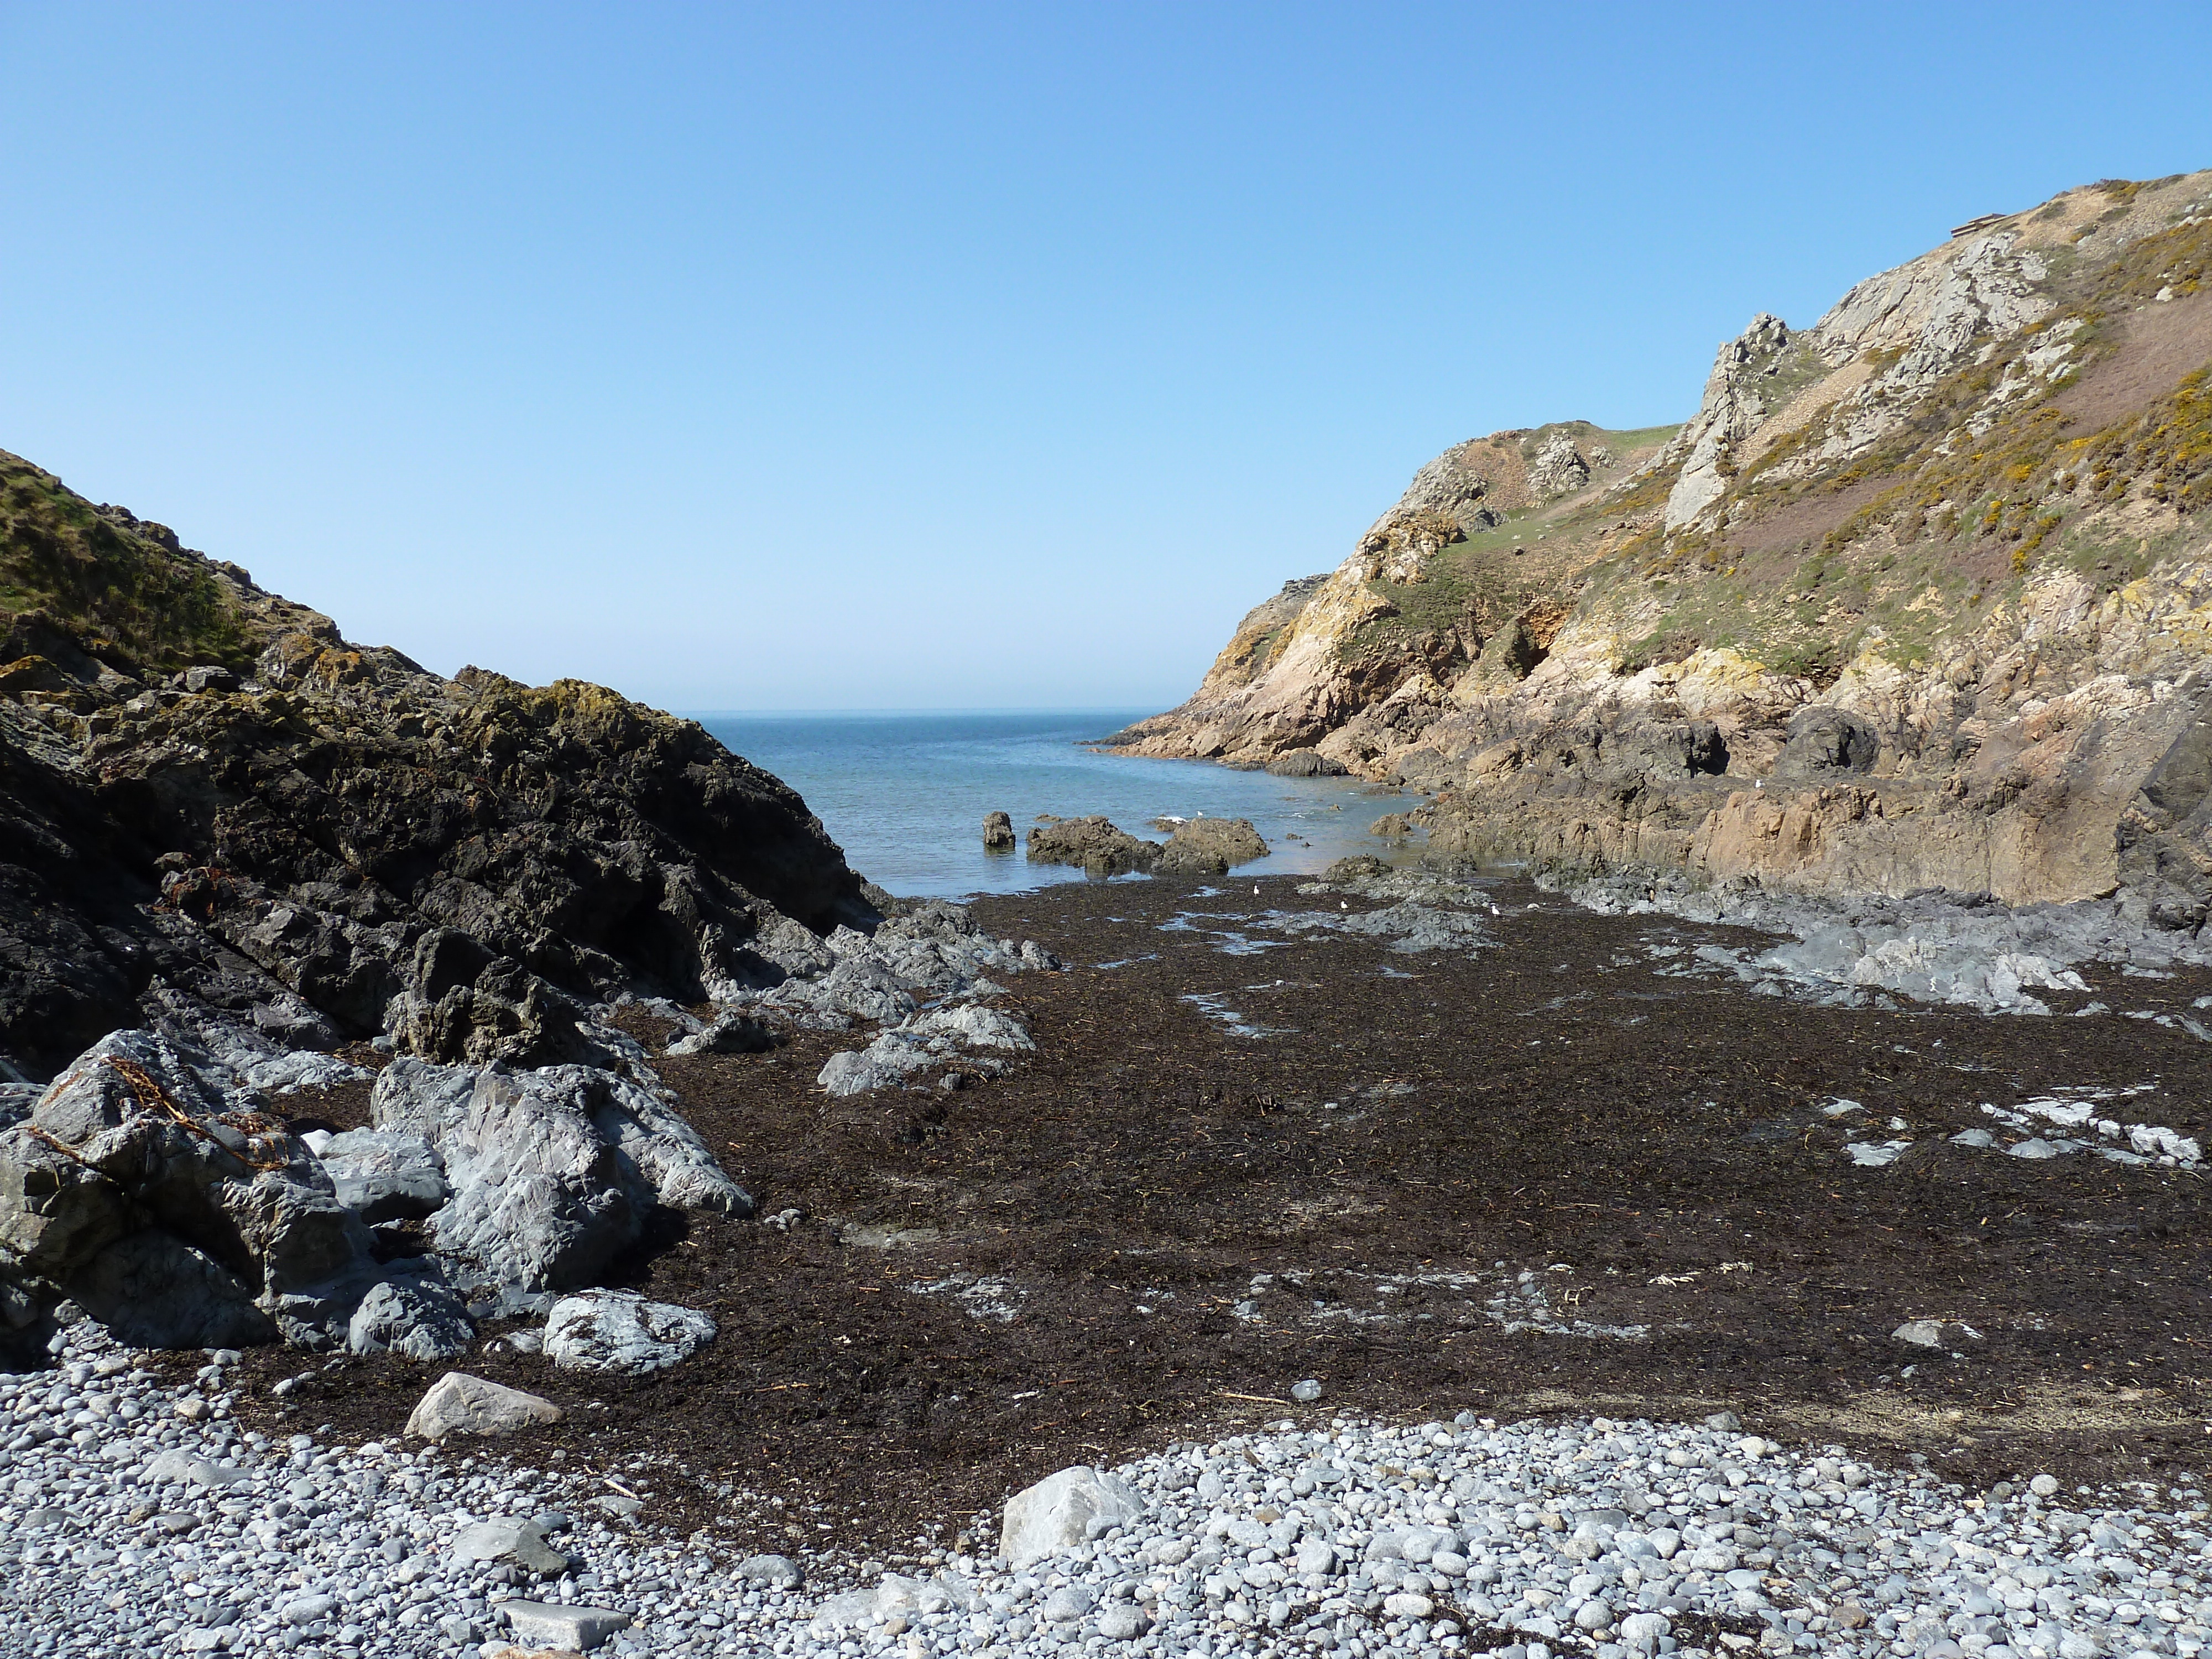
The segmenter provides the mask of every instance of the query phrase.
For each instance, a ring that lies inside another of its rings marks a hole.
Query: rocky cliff
[[[246,571],[182,548],[167,528],[82,499],[30,462],[0,453],[0,1069],[40,1080],[107,1030],[153,1023],[229,1052],[307,1050],[387,1032],[398,1048],[434,1060],[548,1062],[588,1057],[575,1019],[583,1004],[630,992],[690,1000],[733,995],[832,962],[821,938],[842,924],[877,921],[860,880],[793,791],[721,747],[701,728],[578,681],[534,689],[474,668],[445,680],[392,651],[350,645],[327,618],[258,588]]]
[[[2212,173],[2141,184],[2109,180],[1964,227],[1933,252],[1857,285],[1808,330],[1764,314],[1720,351],[1693,418],[1679,429],[1615,434],[1578,423],[1493,434],[1432,460],[1333,574],[1293,584],[1249,615],[1191,701],[1116,736],[1122,751],[1299,769],[1326,763],[1425,790],[1432,856],[1522,859],[1594,872],[1655,866],[1810,891],[1986,890],[2012,903],[2121,895],[2147,921],[2195,930],[2212,903]]]

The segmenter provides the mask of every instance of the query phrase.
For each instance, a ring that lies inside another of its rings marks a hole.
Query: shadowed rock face
[[[715,743],[702,728],[579,681],[534,689],[474,668],[444,680],[392,652],[351,646],[327,619],[258,589],[244,572],[180,549],[161,528],[83,501],[28,463],[0,454],[0,566],[16,591],[54,594],[46,605],[0,617],[0,1060],[40,1076],[109,1029],[167,1018],[173,992],[290,1047],[392,1030],[402,1047],[438,1060],[544,1062],[588,1058],[574,1026],[578,1003],[629,990],[690,999],[780,981],[787,966],[818,957],[820,933],[877,919],[859,880],[796,793]],[[153,599],[183,594],[198,607],[192,629],[152,623]]]
[[[1608,434],[1579,422],[1497,434],[1439,456],[1328,577],[1296,583],[1249,614],[1189,702],[1117,733],[1108,747],[1286,771],[1330,765],[1436,795],[1421,816],[1431,857],[1526,860],[1574,875],[1656,867],[1826,894],[1986,891],[2011,904],[2122,896],[2130,915],[2170,930],[2203,929],[2212,907],[2212,172],[2135,185],[2107,180],[2017,214],[1987,216],[1926,255],[1856,285],[1809,329],[1763,313],[1718,353],[1692,418],[1679,429]]]

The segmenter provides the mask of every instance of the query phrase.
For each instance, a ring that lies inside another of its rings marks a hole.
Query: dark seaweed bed
[[[2181,1480],[2206,1466],[2207,1242],[2202,1179],[2080,1155],[2039,1163],[1950,1145],[1945,1137],[2052,1087],[2158,1085],[2099,1109],[2203,1138],[2212,1129],[2212,1051],[2191,1036],[2118,1014],[2071,1019],[1815,1007],[1656,969],[1648,944],[1751,938],[1656,918],[1601,918],[1522,886],[1500,885],[1492,949],[1412,956],[1328,934],[1252,955],[1224,955],[1212,928],[1269,936],[1233,916],[1340,903],[1249,878],[1212,897],[1167,881],[1065,887],[977,904],[994,932],[1040,939],[1077,967],[1010,981],[1040,1048],[1006,1076],[960,1088],[830,1100],[812,1084],[823,1059],[854,1039],[805,1036],[777,1054],[666,1061],[690,1118],[769,1214],[800,1209],[794,1230],[713,1218],[675,1225],[632,1266],[637,1287],[716,1314],[720,1339],[675,1370],[639,1382],[559,1373],[536,1356],[473,1356],[463,1367],[550,1395],[568,1419],[514,1447],[647,1483],[657,1519],[690,1524],[716,1514],[759,1542],[890,1546],[940,1528],[946,1540],[1014,1489],[1072,1462],[1108,1462],[1267,1418],[1577,1413],[1680,1417],[1726,1407],[1775,1439],[1842,1441],[1884,1462],[1917,1454],[1970,1484],[2048,1468],[2067,1480]],[[250,1358],[238,1408],[248,1425],[393,1440],[432,1372],[397,1360],[339,1360],[288,1404],[268,1391],[302,1358],[270,1351]],[[2094,993],[2120,1011],[2183,1011],[2212,977],[2144,981],[2090,971]],[[1645,1329],[1640,1339],[1505,1327],[1488,1307],[1527,1271],[1557,1322]],[[1868,1138],[1914,1140],[1890,1167],[1857,1168],[1827,1103],[1863,1102]],[[1909,1346],[1890,1333],[1916,1317],[1962,1321],[1942,1351]],[[955,1292],[977,1278],[1017,1318],[976,1317]],[[1237,1036],[1188,996],[1210,996],[1270,1035]],[[1291,1406],[1289,1386],[1312,1376],[1327,1390],[1318,1406]]]

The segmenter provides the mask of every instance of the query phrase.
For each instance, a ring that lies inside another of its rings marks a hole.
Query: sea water
[[[1095,741],[1153,710],[1104,709],[1081,711],[790,714],[708,714],[694,716],[728,748],[796,788],[861,874],[899,896],[945,896],[1025,890],[1054,881],[1084,878],[1081,870],[1027,861],[1026,832],[1040,813],[1067,817],[1102,813],[1131,835],[1164,840],[1155,818],[1207,817],[1249,818],[1272,852],[1238,873],[1313,873],[1350,853],[1389,856],[1394,849],[1365,833],[1376,817],[1413,805],[1401,793],[1346,778],[1287,779],[1200,762],[1132,758],[1097,752]],[[988,854],[980,844],[982,819],[993,810],[1009,813],[1024,848],[1012,854]]]

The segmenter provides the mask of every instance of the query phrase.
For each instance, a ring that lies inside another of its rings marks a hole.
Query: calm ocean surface
[[[1159,840],[1149,821],[1163,815],[1249,817],[1273,851],[1269,859],[1242,868],[1254,873],[1316,872],[1346,854],[1389,850],[1364,833],[1375,817],[1412,805],[1406,797],[1346,779],[1283,779],[1195,762],[1121,758],[1090,752],[1081,741],[1114,732],[1153,709],[855,714],[702,714],[694,717],[731,749],[798,789],[860,872],[900,896],[923,896],[1015,891],[1083,877],[1081,871],[1029,863],[1024,854],[988,855],[980,844],[981,818],[992,810],[1007,811],[1022,838],[1037,813],[1071,817],[1102,812],[1129,833]]]

